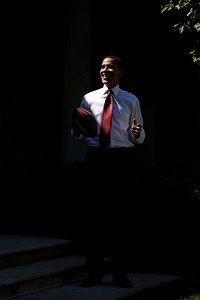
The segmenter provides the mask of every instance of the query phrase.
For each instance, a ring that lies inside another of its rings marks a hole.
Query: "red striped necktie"
[[[113,103],[112,90],[108,90],[108,92],[104,105],[102,117],[101,127],[99,140],[99,144],[103,147],[108,147],[110,143],[110,138],[111,126],[113,107]]]

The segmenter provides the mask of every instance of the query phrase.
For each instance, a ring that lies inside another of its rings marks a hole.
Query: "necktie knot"
[[[114,93],[112,89],[108,89],[107,92],[107,96],[109,95],[113,96],[111,95],[114,95]]]
[[[108,108],[111,102],[112,98],[112,90],[108,90],[107,93],[106,99],[104,105],[104,109]]]

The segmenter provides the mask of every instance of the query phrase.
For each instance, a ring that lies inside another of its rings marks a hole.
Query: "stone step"
[[[61,257],[68,254],[71,254],[71,248],[72,248],[70,240],[61,239],[48,237],[24,236],[18,236],[0,235],[0,269],[2,268],[11,267],[16,265],[23,264],[35,261],[39,261],[57,257]]]
[[[14,267],[5,268],[0,270],[0,299],[2,300],[25,294],[30,293],[44,289],[50,288],[61,285],[65,283],[73,280],[77,280],[83,277],[85,273],[84,262],[84,257],[68,256],[69,257],[64,257],[30,263],[22,265],[18,265]]]
[[[73,254],[73,249],[71,241],[63,239],[47,237],[27,236],[18,236],[0,235],[0,300],[10,299],[18,296],[61,285],[67,282],[80,279],[85,275],[85,266],[84,257]]]

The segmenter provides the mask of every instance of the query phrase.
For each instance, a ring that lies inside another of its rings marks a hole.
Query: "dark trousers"
[[[87,269],[90,274],[102,277],[105,271],[105,267],[104,256],[112,256],[112,267],[111,271],[114,277],[127,274],[129,270],[129,256],[130,244],[132,244],[135,230],[132,220],[134,214],[132,211],[133,203],[137,201],[137,193],[134,182],[134,173],[137,174],[137,166],[134,153],[134,148],[125,148],[105,149],[89,147],[86,157],[84,183],[87,201],[84,204],[84,209],[86,212],[83,224],[84,232],[82,236],[86,257],[86,265]]]

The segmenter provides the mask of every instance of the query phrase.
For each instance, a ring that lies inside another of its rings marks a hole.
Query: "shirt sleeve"
[[[137,144],[142,144],[144,142],[145,138],[145,131],[143,127],[143,123],[143,119],[142,115],[139,101],[137,97],[135,97],[135,101],[134,106],[132,110],[132,114],[130,119],[129,136],[130,139],[132,143]],[[136,120],[136,122],[140,125],[142,126],[141,129],[140,136],[141,137],[137,138],[132,134],[131,133],[131,127],[134,121],[135,118]]]

